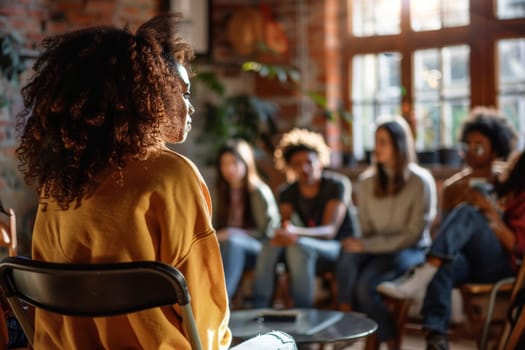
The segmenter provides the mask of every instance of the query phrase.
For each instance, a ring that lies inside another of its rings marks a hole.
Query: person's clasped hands
[[[290,246],[296,243],[298,236],[294,231],[296,226],[288,221],[283,221],[282,226],[274,231],[274,236],[271,241],[272,246],[278,246],[285,247]]]

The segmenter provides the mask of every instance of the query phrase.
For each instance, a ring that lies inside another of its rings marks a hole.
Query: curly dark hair
[[[302,151],[306,151],[316,153],[320,161],[323,166],[328,166],[330,159],[330,149],[324,140],[323,136],[319,133],[307,129],[295,128],[283,135],[274,153],[276,168],[283,171],[289,163],[294,154]]]
[[[131,159],[145,159],[155,154],[162,147],[161,128],[170,123],[181,129],[183,121],[173,118],[182,107],[175,99],[176,94],[182,93],[183,86],[176,72],[178,63],[187,68],[193,55],[192,47],[176,34],[181,17],[177,14],[166,14],[155,17],[139,27],[134,36],[129,30],[110,27],[93,27],[49,38],[43,41],[43,52],[34,64],[34,76],[22,90],[24,109],[17,117],[17,130],[22,140],[16,152],[20,162],[20,169],[29,185],[35,185],[42,198],[54,198],[62,209],[67,209],[74,200],[78,204],[95,187],[100,174],[112,172],[117,182],[127,161]]]
[[[493,150],[499,158],[506,160],[514,148],[517,137],[515,129],[502,114],[502,113],[495,109],[486,107],[479,106],[472,109],[469,117],[463,122],[460,134],[460,142],[466,142],[467,136],[472,132],[478,132],[488,138],[491,144]]]

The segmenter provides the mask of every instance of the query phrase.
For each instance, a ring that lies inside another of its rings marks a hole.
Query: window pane
[[[461,46],[454,46],[443,48],[442,52],[443,62],[443,93],[447,99],[467,95],[470,88],[469,54],[470,50],[468,46],[463,45]]]
[[[525,0],[497,0],[497,17],[501,19],[520,18],[525,16]]]
[[[443,19],[443,27],[450,27],[468,25],[470,21],[469,20],[469,0],[443,0],[442,4],[443,6],[443,11],[442,15]]]
[[[375,56],[370,54],[368,55],[361,55],[353,57],[352,80],[353,84],[352,95],[352,99],[358,101],[365,101],[367,100],[371,102],[373,100],[377,85],[375,62]]]
[[[441,27],[441,21],[440,15],[441,5],[440,7],[441,0],[426,0],[422,1],[412,0],[410,3],[410,8],[411,26],[414,31],[420,31],[440,29]]]
[[[376,34],[380,35],[397,34],[400,32],[400,22],[401,0],[375,0],[376,3],[375,12]]]
[[[509,119],[511,123],[516,129],[520,131],[518,137],[518,148],[521,149],[525,148],[525,134],[524,136],[525,128],[525,100],[522,95],[511,95],[509,96],[500,96],[498,103],[499,103],[499,107],[505,116]]]
[[[524,135],[525,131],[525,39],[500,40],[497,45],[498,53],[499,71],[498,83],[499,81],[499,106],[505,115],[513,124],[519,132],[519,145],[522,149],[525,145]]]
[[[366,104],[354,103],[353,105],[352,112],[354,116],[352,127],[353,127],[353,147],[354,157],[357,159],[365,159],[365,150],[372,150],[374,142],[373,138],[374,126],[374,108],[372,104]]]
[[[356,36],[369,36],[374,34],[374,25],[373,6],[372,2],[364,0],[353,0],[352,5],[352,9],[348,12],[353,14],[352,18],[353,28],[353,34]]]
[[[499,68],[499,73],[500,87],[503,89],[508,88],[509,85],[525,83],[525,39],[513,39],[511,40],[502,40],[498,42],[498,56],[500,65]]]
[[[440,136],[439,131],[440,108],[439,101],[428,101],[424,102],[419,102],[415,103],[416,125],[416,148],[419,150],[430,150],[438,148]]]
[[[445,27],[461,26],[469,24],[469,0],[410,0],[410,8],[411,26],[414,31],[419,31],[436,30]]]
[[[378,55],[378,72],[379,84],[376,96],[378,101],[386,102],[389,101],[399,101],[401,96],[400,85],[401,85],[400,78],[400,63],[401,55],[398,53],[386,53]]]
[[[463,119],[468,115],[470,107],[470,99],[459,99],[457,100],[446,100],[443,105],[443,115],[442,122],[440,126],[442,131],[441,135],[440,146],[443,147],[452,147],[457,144],[460,130]]]
[[[431,49],[419,50],[414,53],[413,75],[414,81],[415,115],[417,127],[416,149],[421,150],[430,150],[442,147],[451,147],[457,143],[457,133],[462,120],[467,114],[470,103],[470,80],[469,61],[470,51],[468,45],[447,46],[441,49]]]
[[[350,13],[352,13],[353,33],[356,36],[387,35],[396,34],[400,33],[400,20],[401,0],[353,0]]]
[[[419,50],[414,53],[414,72],[413,76],[416,95],[426,91],[435,91],[436,93],[439,86],[442,75],[440,69],[439,50],[435,49],[430,49],[426,50]]]
[[[372,149],[374,141],[374,134],[373,136],[375,118],[383,114],[400,114],[401,90],[400,73],[400,66],[401,54],[394,52],[376,54],[371,54],[355,56],[352,61],[352,93],[351,97],[353,109],[353,148],[355,159],[363,159],[365,155],[365,151]]]

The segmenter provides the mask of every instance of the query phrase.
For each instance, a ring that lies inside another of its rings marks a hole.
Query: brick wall
[[[260,53],[247,56],[238,55],[233,50],[226,33],[228,22],[236,12],[248,6],[261,11],[261,4],[246,5],[247,1],[233,0],[212,0],[212,63],[219,75],[249,81],[243,85],[257,95],[276,102],[281,108],[278,120],[280,130],[285,131],[297,125],[308,127],[325,133],[328,143],[336,150],[340,150],[339,123],[327,123],[325,115],[308,100],[300,91],[314,91],[326,97],[330,109],[337,109],[341,100],[341,66],[337,33],[340,29],[338,25],[341,12],[339,0],[268,0],[263,3],[270,9],[270,15],[282,25],[289,43],[289,49],[285,54],[279,55]],[[0,27],[17,30],[25,38],[27,48],[36,49],[41,41],[46,36],[92,25],[109,24],[120,26],[129,25],[132,30],[166,6],[166,0],[4,0],[0,2]],[[276,64],[292,64],[301,70],[301,80],[299,86],[281,83],[240,72],[240,63],[250,59]],[[11,151],[0,145],[0,152],[5,153]],[[15,102],[15,113],[18,106]]]
[[[24,40],[25,47],[32,52],[36,52],[43,38],[50,35],[62,33],[71,30],[93,25],[116,25],[121,27],[128,25],[133,30],[141,23],[151,17],[158,12],[161,0],[36,0],[2,0],[0,4],[0,29],[7,31],[17,31]],[[14,137],[14,116],[21,108],[20,97],[16,90],[12,97],[14,99],[9,112],[9,116],[0,120],[0,153],[6,155],[12,155],[15,146]],[[22,81],[28,75],[22,75]]]
[[[215,0],[213,18],[213,61],[221,63],[225,68],[217,70],[219,74],[231,76],[236,74],[239,79],[251,79],[250,84],[253,88],[253,92],[259,96],[277,103],[280,107],[278,121],[279,131],[284,132],[296,126],[306,127],[324,133],[329,144],[337,153],[341,150],[340,141],[340,122],[329,122],[322,110],[316,107],[301,91],[315,91],[326,98],[330,109],[336,110],[341,105],[341,67],[338,34],[340,30],[341,0],[270,0],[246,5],[247,1],[231,0]],[[224,29],[235,14],[248,6],[255,9],[260,9],[260,3],[269,6],[272,15],[284,28],[289,44],[289,50],[285,54],[277,55],[256,52],[250,55],[240,55],[235,53]],[[253,60],[271,64],[291,64],[301,71],[301,80],[298,86],[288,83],[282,84],[277,81],[264,78],[247,76],[238,68],[244,60]],[[334,160],[337,166],[338,156]]]
[[[227,91],[238,89],[271,100],[280,106],[278,120],[279,132],[285,132],[296,126],[306,127],[324,133],[329,144],[336,150],[340,150],[340,130],[339,123],[328,122],[322,110],[318,108],[304,95],[303,91],[314,91],[326,97],[330,109],[337,109],[341,99],[341,66],[337,34],[340,29],[338,25],[341,14],[339,0],[269,0],[257,2],[242,0],[212,0],[211,29],[212,56],[196,62],[212,68],[225,83]],[[30,53],[36,53],[40,43],[44,37],[88,26],[105,24],[121,26],[128,25],[132,31],[140,24],[169,6],[169,0],[0,0],[0,29],[6,31],[17,30],[25,40],[25,48]],[[14,115],[22,108],[18,88],[13,95],[13,101],[10,112],[0,111],[0,197],[18,213],[17,217],[22,235],[28,236],[31,229],[29,222],[36,203],[32,189],[28,189],[17,170],[13,154],[16,144]],[[231,18],[238,11],[249,5],[261,11],[261,4],[265,6],[268,14],[282,26],[289,44],[288,51],[281,55],[259,52],[244,56],[236,53],[228,39],[226,29]],[[301,79],[298,85],[281,83],[241,71],[240,66],[245,60],[254,60],[274,64],[291,64],[301,71]],[[22,252],[27,249],[28,239],[21,238]],[[198,101],[205,102],[207,96],[195,96]],[[334,165],[338,164],[338,157],[334,157]],[[191,143],[182,147],[193,148]]]
[[[157,13],[161,2],[160,0],[0,0],[0,30],[9,32],[16,31],[24,38],[25,52],[31,54],[35,53],[44,37],[55,34],[92,25],[111,24],[123,26],[127,23],[132,31],[140,24]],[[37,200],[33,189],[26,186],[22,177],[17,170],[17,163],[14,157],[14,150],[16,146],[15,131],[15,116],[21,108],[21,98],[19,92],[20,85],[12,87],[12,103],[8,111],[0,111],[0,197],[5,205],[14,209],[17,215],[17,228],[19,239],[19,254],[30,255],[30,238]],[[28,76],[29,72],[22,76],[22,81]]]

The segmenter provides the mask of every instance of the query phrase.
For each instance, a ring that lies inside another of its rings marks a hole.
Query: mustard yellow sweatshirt
[[[227,349],[231,341],[231,334],[228,328],[229,311],[219,247],[211,221],[211,203],[208,190],[199,172],[191,161],[172,151],[164,150],[159,156],[143,161],[129,162],[123,173],[123,185],[119,186],[111,175],[102,181],[92,195],[82,201],[78,209],[73,205],[67,210],[62,210],[52,201],[47,201],[46,212],[39,208],[34,228],[32,245],[33,259],[54,262],[83,263],[100,263],[151,260],[161,261],[177,267],[185,276],[191,296],[191,303],[204,349]],[[66,317],[38,310],[35,316],[35,349],[112,349],[191,349],[183,333],[177,306],[152,309],[127,315],[102,318],[88,318]]]

